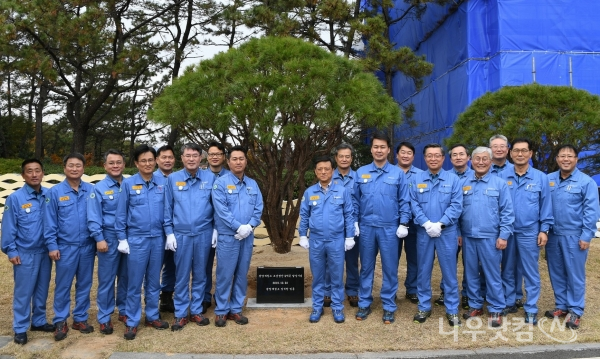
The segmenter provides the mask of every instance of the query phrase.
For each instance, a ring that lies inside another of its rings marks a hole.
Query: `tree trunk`
[[[43,142],[43,112],[48,95],[49,91],[44,81],[40,88],[39,100],[35,107],[35,158],[42,159],[44,155]]]

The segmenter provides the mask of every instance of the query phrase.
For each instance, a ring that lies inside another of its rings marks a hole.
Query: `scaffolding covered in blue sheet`
[[[527,84],[535,82],[546,85],[570,85],[600,95],[600,22],[597,18],[600,13],[600,0],[469,0],[462,3],[453,14],[449,8],[430,4],[422,19],[399,23],[392,28],[389,34],[398,47],[408,46],[434,64],[433,73],[426,79],[420,91],[416,91],[413,81],[398,73],[393,80],[393,97],[402,105],[414,104],[416,111],[414,120],[416,128],[404,123],[396,129],[395,138],[413,143],[419,154],[427,143],[440,143],[452,133],[452,125],[459,115],[473,101],[489,91],[496,91],[502,87]],[[407,5],[403,0],[396,0],[395,11],[402,12]],[[421,157],[417,155],[416,167],[426,167]],[[448,160],[444,167],[452,167]],[[486,144],[487,139],[482,139],[482,145]]]

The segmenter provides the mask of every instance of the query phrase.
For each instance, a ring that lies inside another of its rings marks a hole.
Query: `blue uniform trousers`
[[[354,237],[355,245],[351,250],[345,252],[344,256],[345,258],[345,269],[346,275],[345,292],[347,296],[358,296],[358,294],[360,283],[359,260],[359,237]],[[331,282],[328,267],[325,270],[325,285],[324,290],[325,296],[331,296]]]
[[[515,276],[516,269],[519,261],[517,251],[517,245],[513,235],[507,240],[507,247],[502,251],[501,270],[502,285],[504,292],[505,302],[507,306],[514,306],[516,299],[516,288],[517,284]]]
[[[518,300],[518,299],[522,299],[524,295],[523,290],[524,279],[524,275],[521,267],[517,266],[515,272],[516,292],[515,298]],[[536,239],[536,244],[537,242],[537,237]]]
[[[502,255],[502,251],[496,248],[496,244],[497,238],[473,238],[463,236],[463,247],[465,263],[465,272],[467,283],[467,294],[469,298],[469,306],[474,309],[481,309],[483,306],[483,295],[480,284],[478,280],[480,274],[479,269],[479,264],[481,264],[487,285],[486,301],[489,303],[488,308],[488,312],[493,313],[500,313],[506,306],[500,270]]]
[[[431,278],[434,259],[434,250],[437,255],[442,275],[444,293],[445,293],[444,301],[447,314],[457,314],[459,301],[458,294],[457,268],[456,255],[458,244],[456,238],[456,227],[451,227],[443,231],[441,236],[437,238],[431,238],[424,229],[420,228],[417,233],[418,262],[419,264],[417,278],[418,296],[419,300],[418,309],[424,311],[430,311],[432,294],[431,287]]]
[[[395,297],[398,287],[398,240],[395,227],[374,227],[362,224],[359,243],[360,259],[361,264],[360,275],[359,307],[369,307],[374,299],[372,294],[375,268],[377,253],[380,252],[383,276],[380,295],[384,310],[394,312],[397,308],[395,301]]]
[[[416,294],[417,292],[418,259],[417,248],[417,233],[408,232],[410,233],[404,238],[399,238],[398,247],[398,254],[399,262],[401,257],[402,247],[404,244],[404,249],[407,266],[407,272],[404,284],[407,294]]]
[[[541,281],[538,262],[539,260],[540,248],[537,244],[537,236],[528,236],[520,234],[512,234],[513,239],[516,243],[516,251],[518,262],[516,273],[523,274],[519,280],[515,274],[517,291],[522,288],[523,276],[525,279],[525,287],[527,294],[526,302],[524,304],[524,311],[530,313],[538,313],[537,302],[540,296],[541,288]]]
[[[175,312],[175,317],[180,318],[185,318],[188,314],[188,310],[193,315],[202,313],[202,304],[206,282],[206,264],[212,243],[212,228],[209,228],[195,236],[176,235],[177,245],[177,250],[174,254],[176,273],[176,278],[174,298]],[[191,288],[190,290],[190,273],[192,277]],[[191,293],[191,302],[190,299],[190,291]]]
[[[467,285],[465,271],[464,251],[462,251],[462,246],[457,246],[456,260],[458,264],[458,259],[460,254],[462,253],[463,270],[462,283],[462,290],[460,291],[460,295],[467,298]],[[480,291],[485,297],[486,291],[486,283],[481,264],[479,264],[479,275],[480,287]],[[440,281],[440,288],[441,292],[444,292],[443,281],[443,277]]]
[[[249,268],[253,249],[254,235],[250,234],[247,238],[240,240],[235,239],[233,235],[223,235],[219,234],[218,238],[216,256],[217,257],[215,298],[216,302],[215,315],[225,315],[229,313],[238,313],[242,311],[242,307],[247,293],[247,275]]]
[[[312,293],[313,309],[317,310],[321,310],[325,293],[325,282],[326,274],[328,274],[331,297],[332,299],[331,308],[335,310],[339,310],[343,309],[344,291],[343,279],[344,265],[344,239],[342,238],[326,241],[312,236],[310,240],[309,255],[310,267],[313,278],[312,285]]]
[[[118,251],[118,242],[116,235],[110,236],[105,235],[105,239],[108,245],[108,251],[103,253],[97,251],[98,263],[98,269],[97,273],[98,277],[97,302],[98,309],[97,318],[99,323],[104,323],[110,320],[111,316],[114,312],[115,303],[121,315],[126,314],[127,282],[127,256]],[[118,278],[117,285],[117,293],[115,302],[115,279]]]
[[[203,301],[208,302],[212,302],[212,296],[211,292],[213,283],[212,276],[213,278],[213,271],[216,249],[211,246],[206,265],[206,283],[204,293],[204,297]]]
[[[41,326],[47,323],[46,316],[46,305],[52,268],[52,263],[47,252],[39,253],[25,253],[20,250],[19,255],[22,264],[13,266],[14,284],[13,307],[14,316],[13,321],[13,328],[15,333],[23,333],[27,331],[31,322],[35,326]]]
[[[165,250],[163,257],[162,275],[161,282],[161,291],[166,292],[174,292],[175,288],[176,278],[176,268],[174,256],[174,252],[169,250]]]
[[[582,251],[579,247],[579,236],[566,236],[556,235],[551,232],[546,245],[546,256],[550,278],[554,293],[556,307],[563,310],[571,310],[579,316],[583,315],[585,304],[585,267],[589,249]]]
[[[94,243],[81,246],[59,244],[60,258],[55,264],[55,282],[54,305],[53,305],[55,316],[52,322],[55,324],[59,322],[66,321],[70,314],[71,294],[71,289],[74,277],[76,278],[75,289],[75,306],[73,310],[73,318],[75,322],[86,321],[88,318],[88,312],[90,305],[90,292],[92,285],[96,248]]]
[[[146,319],[150,321],[159,319],[158,304],[160,288],[160,274],[162,262],[162,258],[164,254],[163,236],[157,236],[155,237],[132,237],[128,238],[130,253],[127,257],[128,280],[126,310],[127,316],[127,326],[136,327],[140,324],[142,310],[141,305],[141,297],[142,285],[144,282],[145,311]]]

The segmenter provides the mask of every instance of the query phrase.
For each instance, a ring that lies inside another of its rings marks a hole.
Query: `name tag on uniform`
[[[369,174],[365,174],[361,175],[361,179],[362,178],[368,179],[371,178],[371,175]]]
[[[427,184],[425,183],[419,183],[418,185],[417,183],[417,188],[421,189],[423,188],[427,188]]]
[[[20,207],[24,209],[25,209],[33,207],[32,206],[32,205],[31,203],[27,203],[25,204],[24,204]]]
[[[318,200],[320,197],[317,195],[313,196],[312,197],[311,195],[310,200]]]
[[[176,182],[176,186],[185,186],[186,184],[186,182]]]
[[[227,185],[227,189],[232,190],[236,189],[236,186],[234,185]]]
[[[470,186],[463,186],[463,191],[468,191],[472,189],[472,187]]]
[[[142,189],[142,185],[135,185],[131,187],[133,188],[131,189],[136,190],[140,190]]]
[[[70,200],[70,197],[68,196],[62,196],[64,197],[60,197],[59,200],[60,201],[66,201]]]
[[[512,181],[507,181],[507,185],[511,186],[513,183]]]
[[[555,182],[554,181],[550,181],[549,183],[550,187],[554,187],[555,186]]]
[[[112,190],[107,190],[109,191],[105,191],[104,194],[106,195],[110,195],[114,194],[114,191]]]

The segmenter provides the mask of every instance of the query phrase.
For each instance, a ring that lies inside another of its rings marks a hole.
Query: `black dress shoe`
[[[32,331],[50,332],[54,332],[55,328],[56,327],[52,324],[46,323],[44,325],[38,326],[32,325],[30,329]]]
[[[24,333],[15,333],[14,340],[15,343],[18,344],[22,345],[26,344],[28,340],[26,332],[22,332]]]

